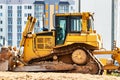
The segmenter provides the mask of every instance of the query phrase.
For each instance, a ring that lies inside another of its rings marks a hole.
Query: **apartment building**
[[[37,19],[38,19],[36,24],[35,29],[34,31],[37,32],[39,32],[43,30],[43,26],[49,30],[53,29],[54,28],[53,25],[53,20],[54,22],[53,18],[53,14],[58,13],[62,13],[75,12],[75,1],[71,0],[36,0],[34,3],[35,10],[34,11],[35,13],[34,14]]]
[[[6,5],[2,3],[2,1],[0,1],[1,3],[0,4],[0,46],[2,46],[4,44],[5,45],[7,44],[7,40],[6,43],[6,44],[5,43],[6,36],[7,34],[6,35],[7,29],[6,31],[7,27],[6,20],[7,18],[5,13],[7,13],[5,9],[6,9]]]
[[[33,5],[34,0],[0,0],[0,10],[1,8],[0,13],[0,44],[3,45],[8,45],[17,46],[18,48],[19,44],[19,43],[21,39],[22,34],[21,34],[25,26],[27,20],[27,16],[29,15],[34,16],[34,3]]]
[[[28,15],[29,16],[33,16],[37,18],[37,23],[35,25],[34,32],[39,32],[43,30],[43,25],[46,29],[47,27],[50,31],[50,29],[54,28],[53,25],[53,14],[56,13],[62,13],[73,12],[75,11],[74,6],[75,1],[71,0],[0,0],[0,45],[8,45],[15,46],[19,47],[19,45],[22,35],[23,30],[24,30]]]

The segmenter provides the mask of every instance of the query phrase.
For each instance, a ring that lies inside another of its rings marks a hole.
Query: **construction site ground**
[[[108,75],[92,75],[88,74],[74,73],[62,73],[48,72],[2,72],[1,70],[0,75],[0,80],[120,80],[120,77]]]

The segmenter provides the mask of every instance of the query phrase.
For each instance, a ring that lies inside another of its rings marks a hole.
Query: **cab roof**
[[[55,16],[82,16],[84,14],[91,14],[88,12],[83,12],[81,13],[56,13]]]

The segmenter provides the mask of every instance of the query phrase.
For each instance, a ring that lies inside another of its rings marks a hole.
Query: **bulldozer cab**
[[[48,55],[52,54],[53,50],[57,48],[68,45],[75,43],[84,43],[90,45],[91,45],[96,48],[98,48],[99,43],[100,44],[97,40],[100,40],[96,38],[99,36],[93,35],[88,35],[88,31],[90,34],[92,31],[92,27],[90,22],[91,19],[92,21],[90,13],[86,12],[84,13],[63,13],[65,14],[60,13],[56,13],[54,16],[54,26],[55,30],[53,31],[45,31],[37,33],[32,34],[33,27],[36,21],[36,19],[32,17],[28,17],[28,21],[26,25],[25,29],[23,33],[22,38],[20,43],[20,47],[24,46],[24,52],[22,56],[24,56],[24,61],[27,62],[33,59],[33,58],[44,57]],[[95,39],[90,39],[93,38]],[[97,43],[92,43],[95,42]],[[28,54],[29,52],[29,56]]]
[[[55,13],[55,18],[54,22],[55,20],[55,25],[54,26],[56,31],[55,35],[56,33],[56,45],[64,44],[66,37],[68,33],[75,33],[73,34],[84,33],[82,32],[86,33],[92,31],[93,27],[92,23],[93,21],[91,17],[90,19],[90,14],[88,13],[82,13],[84,14],[78,13],[73,13],[69,14],[71,13],[61,14],[57,13],[56,15]]]

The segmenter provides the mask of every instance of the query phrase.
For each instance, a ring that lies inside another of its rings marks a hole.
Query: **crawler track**
[[[34,59],[28,62],[31,64],[34,62],[47,61],[52,61],[53,60],[53,56],[57,56],[58,58],[58,62],[61,61],[64,63],[73,65],[75,68],[73,70],[69,70],[66,72],[74,72],[83,73],[98,74],[102,74],[103,70],[102,71],[102,67],[100,63],[94,56],[91,51],[87,49],[84,47],[82,47],[82,44],[71,44],[73,45],[68,45],[63,47],[55,48],[53,49],[53,53],[51,55],[44,57],[36,59]],[[84,64],[80,65],[76,64],[73,62],[72,62],[71,58],[71,54],[72,54],[74,50],[77,50],[75,49],[80,49],[84,50],[87,54],[87,62]]]

